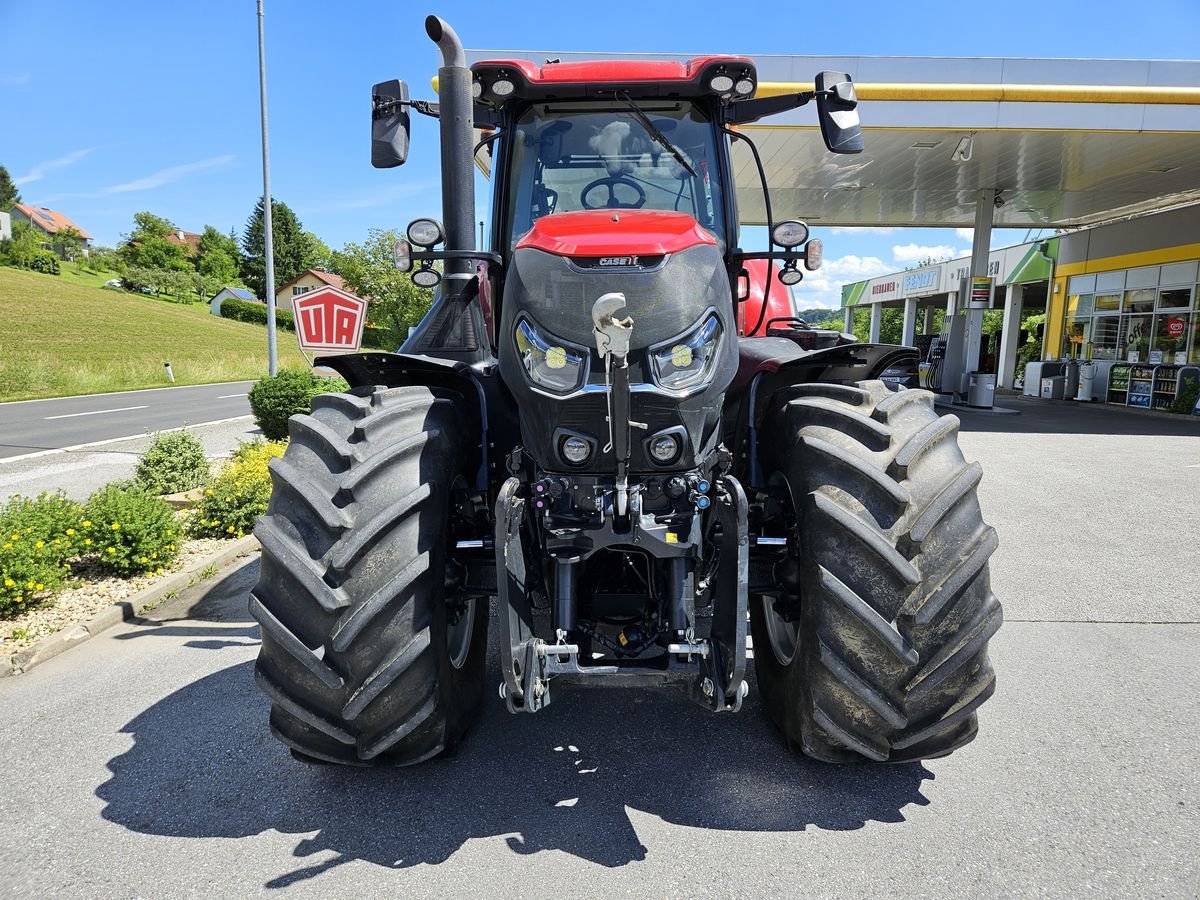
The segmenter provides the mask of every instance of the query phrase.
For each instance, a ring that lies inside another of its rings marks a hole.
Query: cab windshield
[[[726,240],[715,129],[703,111],[687,101],[636,100],[637,112],[622,100],[584,103],[540,103],[529,107],[515,124],[511,148],[506,220],[510,250],[541,216],[584,209],[644,209],[678,211],[691,215],[714,236],[723,250]],[[654,128],[645,128],[639,110]],[[678,158],[663,142],[677,150]]]

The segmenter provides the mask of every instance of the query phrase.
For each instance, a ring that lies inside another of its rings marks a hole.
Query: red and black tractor
[[[441,49],[437,102],[412,100],[403,81],[382,82],[372,93],[373,164],[394,167],[407,156],[410,111],[440,118],[444,221],[417,219],[396,247],[397,264],[419,284],[439,288],[431,310],[399,351],[324,358],[352,385],[348,393],[317,396],[309,414],[292,417],[287,454],[272,463],[273,495],[256,531],[262,545],[261,575],[249,604],[263,631],[256,678],[272,702],[271,729],[300,759],[353,765],[418,763],[451,749],[470,728],[486,691],[489,618],[499,630],[499,670],[489,680],[511,712],[536,713],[577,685],[679,688],[714,712],[738,711],[748,691],[748,648],[763,706],[791,744],[819,760],[896,762],[945,755],[976,736],[977,710],[995,689],[986,644],[1003,619],[987,570],[997,535],[982,519],[975,492],[982,471],[959,451],[956,417],[936,414],[932,395],[880,381],[882,373],[915,362],[913,348],[865,344],[796,319],[789,288],[820,263],[820,245],[800,221],[769,222],[770,250],[741,249],[730,145],[742,140],[763,173],[751,138],[735,127],[814,101],[825,144],[835,154],[863,149],[850,76],[822,71],[810,91],[756,99],[756,66],[744,57],[712,56],[679,62],[489,60],[467,67],[460,40],[443,20],[429,16],[425,29]],[[476,247],[473,164],[486,158],[493,185],[490,246]]]

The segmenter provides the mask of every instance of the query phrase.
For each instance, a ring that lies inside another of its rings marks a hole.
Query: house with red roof
[[[46,208],[19,203],[15,203],[10,210],[14,222],[25,221],[45,236],[44,245],[49,246],[60,233],[74,233],[81,249],[85,252],[93,237],[62,213]]]
[[[190,257],[195,255],[198,251],[199,245],[202,235],[180,229],[174,229],[166,235],[167,242],[183,247],[186,255]]]
[[[330,286],[354,295],[352,290],[346,287],[341,277],[335,274],[318,269],[309,269],[299,275],[278,288],[276,292],[276,305],[277,309],[293,310],[293,303],[296,298],[307,292],[321,287]]]

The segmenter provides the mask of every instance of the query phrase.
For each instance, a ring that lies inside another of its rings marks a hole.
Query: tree
[[[272,231],[276,289],[314,265],[312,256],[314,249],[296,215],[285,203],[272,200]],[[242,280],[261,298],[266,299],[266,275],[263,219],[265,213],[261,196],[246,225],[242,240],[243,257],[241,267]]]
[[[21,202],[21,196],[16,186],[13,182],[8,171],[4,166],[0,165],[0,211],[5,211],[10,210],[15,203]]]
[[[304,231],[304,237],[308,245],[306,251],[306,258],[308,262],[307,268],[318,268],[323,270],[340,274],[338,270],[338,255],[331,251],[327,244],[312,232]]]
[[[51,247],[63,260],[74,261],[80,250],[84,239],[82,233],[73,226],[69,225],[59,230],[50,238]]]
[[[135,227],[119,251],[124,262],[129,266],[151,269],[163,270],[186,271],[191,268],[184,247],[167,240],[167,235],[176,230],[171,221],[144,210],[134,215]]]
[[[351,290],[369,300],[368,319],[370,323],[388,331],[390,342],[399,345],[407,336],[409,327],[418,323],[430,307],[433,295],[431,290],[416,287],[408,275],[396,269],[394,259],[394,244],[400,235],[395,230],[369,229],[367,240],[362,244],[348,243],[337,256],[338,272]]]
[[[238,278],[241,264],[241,253],[233,236],[223,234],[212,226],[206,225],[199,241],[196,255],[193,261],[198,274],[206,278],[222,282],[222,286],[236,282]]]

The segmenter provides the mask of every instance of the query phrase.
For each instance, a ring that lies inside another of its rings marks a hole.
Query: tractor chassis
[[[650,660],[624,661],[615,665],[588,665],[580,660],[580,645],[567,642],[562,634],[552,643],[537,636],[527,561],[527,484],[515,476],[506,479],[495,504],[496,590],[501,631],[501,662],[504,678],[499,690],[511,712],[536,712],[551,702],[551,681],[594,687],[631,687],[672,685],[684,688],[694,701],[713,711],[738,711],[747,690],[744,678],[746,656],[749,552],[748,501],[737,479],[727,474],[715,479],[715,502],[710,512],[720,530],[717,570],[706,593],[708,605],[696,609],[694,578],[690,578],[681,599],[689,625],[685,638],[668,646],[668,653]],[[685,542],[667,543],[655,535],[663,530],[652,517],[643,515],[634,495],[629,517],[639,524],[634,536],[614,531],[611,517],[587,534],[593,548],[637,540],[655,546],[655,555],[680,558],[695,551],[700,538],[698,524]]]

